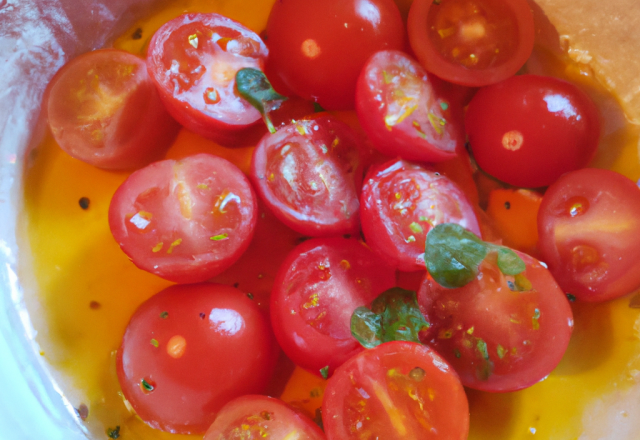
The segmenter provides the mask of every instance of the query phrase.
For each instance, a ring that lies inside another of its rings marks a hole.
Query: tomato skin
[[[307,119],[288,124],[273,134],[267,134],[257,145],[252,157],[250,177],[259,196],[283,223],[296,231],[309,236],[325,236],[352,233],[359,231],[359,205],[358,196],[363,174],[363,163],[361,156],[364,150],[362,138],[344,123],[330,116],[321,115],[311,119]]]
[[[404,45],[404,26],[398,9],[393,0],[326,0],[319,2],[304,0],[285,0],[275,2],[270,14],[267,26],[267,41],[270,51],[270,62],[286,86],[305,99],[314,100],[327,110],[353,109],[356,82],[362,68],[368,58],[377,51],[385,49],[402,49]]]
[[[563,174],[586,166],[595,154],[600,134],[600,122],[598,110],[588,96],[574,85],[556,78],[533,75],[520,75],[478,91],[469,105],[465,121],[469,141],[478,165],[489,174],[512,185],[532,188],[550,185]]]
[[[296,411],[280,400],[271,397],[256,395],[247,395],[236,399],[230,402],[222,408],[215,420],[204,436],[204,440],[214,440],[225,439],[232,440],[268,438],[272,440],[285,440],[289,439],[308,440],[321,440],[325,438],[323,433],[313,421]]]
[[[245,251],[252,239],[257,220],[257,202],[249,181],[237,167],[224,159],[208,154],[198,154],[178,161],[170,160],[156,162],[132,174],[115,192],[109,208],[109,223],[112,234],[122,249],[138,267],[168,280],[180,283],[190,283],[204,281],[220,273],[233,264]]]
[[[169,113],[187,129],[228,147],[254,145],[266,131],[259,112],[247,101],[240,97],[235,88],[235,73],[242,68],[248,67],[262,70],[269,51],[258,35],[239,23],[218,14],[185,14],[165,23],[154,35],[149,45],[147,59],[148,70]],[[215,90],[215,94],[209,94],[211,89]]]
[[[178,132],[179,126],[164,109],[157,92],[147,73],[145,61],[125,51],[106,49],[87,53],[70,61],[55,75],[47,89],[46,108],[49,125],[56,142],[68,154],[91,165],[104,169],[117,170],[135,169],[161,158],[170,146]]]
[[[435,351],[425,345],[395,340],[361,352],[342,365],[328,382],[322,408],[325,431],[328,440],[354,440],[363,438],[398,439],[434,439],[463,440],[467,438],[469,426],[469,412],[467,399],[462,386],[455,372]]]
[[[480,236],[479,226],[474,210],[462,190],[452,181],[441,174],[404,160],[396,159],[371,168],[366,175],[361,196],[361,217],[362,229],[369,246],[390,264],[402,271],[414,271],[425,270],[424,253],[427,232],[434,226],[441,223],[457,223]]]
[[[213,284],[182,285],[174,285],[156,294],[140,306],[129,322],[117,356],[117,374],[125,397],[141,419],[154,428],[176,433],[204,433],[211,424],[220,408],[232,399],[245,394],[263,392],[272,373],[277,351],[268,323],[255,304],[242,292],[232,287]],[[142,384],[143,379],[153,387],[153,391],[144,391]]]
[[[360,122],[377,149],[389,156],[401,156],[408,160],[436,162],[454,158],[456,149],[464,144],[464,134],[461,120],[455,120],[451,103],[437,91],[426,72],[420,65],[404,53],[397,51],[380,51],[373,55],[366,63],[359,77],[356,90],[356,108]]]
[[[533,50],[535,35],[533,15],[526,0],[486,0],[479,2],[472,0],[443,0],[437,4],[430,0],[414,0],[410,10],[407,24],[410,44],[417,58],[426,70],[448,81],[465,86],[478,87],[499,82],[515,74],[524,64]],[[454,54],[462,48],[462,55],[470,53],[469,58],[461,58]],[[448,34],[452,29],[453,33],[443,36],[437,32],[444,32]],[[467,23],[470,34],[464,29]],[[482,36],[476,34],[480,31]]]
[[[543,258],[561,287],[582,301],[603,301],[613,299],[635,291],[640,285],[640,189],[633,181],[613,171],[598,169],[583,169],[566,174],[549,187],[543,198],[538,215],[539,247]]]
[[[350,326],[351,316],[356,308],[367,305],[383,292],[395,286],[395,270],[379,258],[363,243],[355,239],[335,238],[310,239],[296,247],[287,257],[277,274],[271,298],[271,314],[272,326],[280,345],[288,356],[298,365],[319,376],[321,369],[328,366],[328,374],[332,374],[336,368],[362,348],[358,341],[351,335]]]
[[[532,283],[532,289],[525,291],[512,291],[509,282],[516,283],[512,277],[507,278],[497,268],[495,260],[481,263],[479,276],[464,287],[453,289],[443,288],[428,275],[425,277],[417,294],[419,305],[431,327],[424,341],[436,350],[455,369],[464,385],[471,388],[492,392],[508,392],[526,388],[545,378],[558,364],[567,348],[573,327],[573,315],[567,299],[547,269],[535,259],[516,251],[526,265],[524,276]]]

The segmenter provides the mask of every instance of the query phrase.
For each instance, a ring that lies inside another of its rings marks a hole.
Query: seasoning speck
[[[133,33],[131,37],[134,40],[138,40],[142,38],[142,28],[137,28]]]
[[[165,319],[169,318],[168,317],[168,312],[165,311],[160,314],[160,318]]]
[[[505,209],[509,210],[511,207],[511,205],[509,201],[506,201],[504,204]]]
[[[79,206],[84,210],[88,210],[90,205],[90,199],[87,197],[81,197],[79,200]]]
[[[329,366],[325,366],[319,370],[321,375],[324,379],[327,379],[328,377]]]
[[[109,438],[114,439],[114,440],[119,438],[120,436],[120,426],[116,426],[115,428],[107,428],[106,433]]]
[[[199,314],[200,319],[205,319],[206,315],[205,313],[201,312]]]
[[[75,409],[76,413],[81,420],[84,421],[87,419],[89,412],[88,406],[83,403],[81,403],[78,408]]]
[[[89,303],[89,305],[90,309],[95,310],[99,309],[101,308],[101,304],[97,301],[94,300]]]
[[[567,293],[566,295],[568,300],[571,302],[575,302],[577,298],[576,297],[576,296],[570,293]],[[638,303],[637,307],[640,308],[640,295],[638,295]],[[630,307],[634,308],[633,307],[630,302]],[[631,301],[632,303],[633,301],[633,297]],[[634,298],[636,298],[635,296]]]

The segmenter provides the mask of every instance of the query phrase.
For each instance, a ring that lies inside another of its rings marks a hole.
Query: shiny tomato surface
[[[153,296],[139,307],[130,320],[118,351],[117,362],[118,379],[125,397],[139,417],[154,428],[177,433],[204,433],[210,426],[219,410],[231,400],[242,395],[262,392],[270,379],[275,361],[276,347],[267,321],[253,301],[242,292],[232,287],[214,284],[197,284],[170,287]]]
[[[328,440],[357,440],[365,438],[390,440],[423,439],[467,440],[469,425],[469,409],[466,395],[457,375],[444,359],[429,347],[412,342],[394,341],[361,352],[342,365],[328,382],[322,407],[324,426]]]
[[[367,61],[358,80],[356,92],[356,108],[360,122],[377,149],[389,156],[401,156],[405,159],[430,162],[437,162],[453,158],[456,149],[463,146],[464,136],[462,121],[452,107],[453,103],[440,93],[425,70],[412,58],[400,51],[379,51]]]
[[[361,220],[363,232],[369,246],[392,265],[403,271],[417,271],[425,269],[424,255],[425,251],[426,235],[433,226],[443,223],[457,223],[480,236],[479,225],[473,209],[464,193],[453,181],[441,174],[413,163],[402,160],[394,160],[371,168],[366,175],[361,196]]]
[[[325,236],[357,232],[359,228],[359,192],[363,175],[363,141],[357,133],[344,123],[331,116],[324,115],[311,119],[304,119],[290,123],[273,134],[268,134],[259,142],[252,156],[250,177],[260,197],[280,220],[292,229],[309,236]]]
[[[259,111],[237,93],[235,78],[237,71],[243,68],[262,69],[268,50],[258,35],[239,23],[218,14],[185,14],[166,23],[153,35],[147,54],[148,70],[158,89],[161,98],[171,115],[185,127],[224,146],[250,145],[256,142],[265,131]]]
[[[635,291],[640,285],[640,189],[633,181],[613,171],[597,169],[583,169],[564,175],[548,189],[543,198],[538,216],[539,246],[544,260],[560,285],[566,291],[585,301],[600,301],[609,300]]]
[[[409,13],[408,26],[410,44],[416,56],[425,69],[448,81],[462,85],[476,87],[499,82],[513,75],[523,66],[533,49],[535,33],[533,15],[527,0],[433,0],[414,0]]]
[[[90,52],[74,59],[63,67],[54,77],[48,87],[46,101],[47,117],[51,131],[59,146],[66,152],[77,159],[103,169],[120,170],[137,168],[159,159],[164,155],[176,136],[179,126],[164,109],[154,85],[149,77],[144,60],[124,51],[108,49]]]
[[[556,78],[533,75],[519,75],[478,91],[469,105],[465,120],[466,129],[473,154],[479,166],[493,177],[516,186],[533,188],[550,185],[563,174],[586,166],[595,154],[600,134],[600,117],[597,109],[589,97],[575,85]]]
[[[330,374],[346,360],[362,348],[359,343],[351,334],[350,325],[351,316],[357,307],[366,306],[384,291],[395,286],[395,269],[388,265],[359,240],[340,238],[323,238],[309,240],[296,247],[283,263],[276,277],[271,298],[271,319],[273,328],[279,343],[287,355],[298,365],[318,375],[321,369],[328,367],[326,374]]]
[[[353,109],[356,83],[359,74],[367,59],[377,51],[387,49],[402,49],[404,45],[404,26],[398,9],[393,0],[328,0],[320,1],[298,0],[280,0],[275,2],[270,14],[266,32],[270,55],[270,66],[288,88],[303,98],[316,101],[327,110]]]
[[[418,301],[427,321],[432,324],[425,341],[451,364],[466,387],[493,392],[505,392],[518,390],[530,386],[546,377],[558,364],[567,348],[573,327],[573,315],[567,299],[547,269],[538,261],[522,253],[518,253],[526,265],[524,278],[508,277],[502,274],[491,256],[481,264],[478,277],[463,287],[453,289],[442,287],[429,276],[425,277],[418,293]]]
[[[247,248],[253,236],[257,219],[257,202],[249,181],[237,167],[224,159],[208,154],[198,154],[178,161],[170,160],[156,162],[132,174],[118,189],[112,198],[109,210],[109,223],[112,234],[122,249],[139,268],[175,282],[188,283],[204,281],[220,273],[233,264]]]

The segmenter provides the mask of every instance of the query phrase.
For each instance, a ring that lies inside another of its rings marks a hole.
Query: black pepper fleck
[[[116,426],[115,428],[108,428],[106,431],[107,436],[112,439],[118,439],[120,436],[120,426]]]
[[[89,305],[90,309],[95,310],[99,309],[101,308],[101,304],[97,301],[94,300],[89,303]]]
[[[81,209],[85,210],[89,209],[90,203],[90,199],[87,197],[81,197],[79,200],[79,205],[81,208]]]
[[[137,28],[134,32],[131,37],[134,40],[138,40],[142,38],[142,28]]]
[[[206,314],[202,312],[199,314],[199,317],[204,320],[206,316]]]
[[[504,204],[505,209],[509,210],[511,207],[511,205],[509,201],[506,201]]]

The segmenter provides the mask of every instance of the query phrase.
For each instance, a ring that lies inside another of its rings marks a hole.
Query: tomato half
[[[407,23],[410,43],[416,56],[425,69],[448,81],[462,85],[476,87],[499,82],[515,74],[524,64],[533,50],[535,36],[533,15],[530,6],[526,0],[422,0],[413,0]]]
[[[561,287],[566,291],[585,301],[604,301],[630,293],[640,287],[640,189],[633,181],[613,171],[597,169],[584,169],[564,175],[548,189],[543,198],[538,215],[539,246],[543,258]]]
[[[262,392],[271,377],[277,350],[267,321],[254,303],[242,291],[214,283],[170,287],[153,296],[139,307],[130,320],[117,355],[117,373],[124,396],[141,419],[154,428],[176,433],[204,433],[211,424],[220,408],[231,400],[245,394]]]
[[[363,351],[342,365],[328,382],[322,408],[325,430],[328,440],[357,440],[365,438],[390,440],[411,439],[434,439],[463,440],[467,438],[469,426],[469,412],[467,399],[463,388],[455,372],[439,355],[430,348],[416,343],[395,341],[383,344],[375,348]]]
[[[323,433],[313,421],[296,411],[280,400],[269,397],[257,395],[248,395],[236,399],[230,402],[221,410],[213,423],[204,436],[204,440],[257,440],[265,438],[272,440],[321,440],[325,438]]]
[[[479,90],[469,105],[465,120],[466,129],[474,156],[479,166],[489,174],[512,185],[531,188],[550,185],[563,174],[586,166],[595,154],[600,134],[600,120],[598,110],[588,96],[574,85],[556,78],[531,75],[519,75],[497,84]]]
[[[303,98],[317,101],[324,108],[330,110],[350,109],[354,107],[354,97],[357,78],[367,59],[375,52],[385,49],[402,49],[404,44],[404,26],[398,9],[393,0],[325,0],[321,2],[305,0],[275,1],[267,25],[267,41],[270,51],[270,63],[286,86]]]
[[[198,154],[179,161],[167,160],[154,163],[132,174],[115,192],[109,208],[109,223],[112,234],[122,249],[139,268],[175,282],[186,283],[204,281],[220,273],[235,262],[247,248],[252,238],[257,220],[257,205],[250,183],[243,173],[231,163],[221,158],[206,154]]]
[[[398,51],[379,51],[367,61],[358,80],[356,92],[356,108],[360,122],[377,149],[390,156],[401,156],[405,159],[432,162],[454,158],[456,148],[462,147],[464,140],[464,133],[461,120],[456,120],[450,102],[436,90],[425,70],[415,61],[407,55]]]
[[[218,14],[185,14],[165,23],[154,35],[149,45],[147,59],[148,70],[157,87],[164,104],[173,117],[189,130],[211,139],[225,146],[252,145],[267,131],[262,123],[259,111],[239,95],[235,87],[235,78],[237,71],[243,68],[252,68],[262,70],[268,50],[258,35],[239,23]]]
[[[47,90],[46,108],[49,125],[57,144],[71,156],[97,167],[107,169],[133,169],[147,164],[162,157],[173,141],[180,127],[164,109],[154,85],[149,77],[144,60],[124,51],[109,49],[90,52],[74,59],[67,64],[54,76]]]
[[[250,176],[258,194],[280,220],[295,231],[311,236],[335,235],[359,231],[359,205],[358,196],[363,174],[362,158],[363,142],[357,133],[344,123],[330,116],[325,115],[291,123],[272,134],[266,135],[259,143],[253,153]]]
[[[567,348],[573,327],[573,315],[567,299],[547,269],[537,260],[518,252],[526,266],[523,278],[507,277],[501,273],[495,262],[488,259],[481,263],[478,277],[462,288],[449,289],[441,286],[427,274],[417,295],[420,307],[431,327],[425,341],[450,363],[465,386],[485,391],[498,392],[514,391],[530,386],[546,377],[558,364]]]
[[[454,182],[437,172],[426,169],[419,165],[401,160],[394,160],[383,164],[372,167],[367,173],[361,196],[361,217],[362,229],[369,246],[391,264],[403,271],[416,271],[425,269],[424,255],[427,232],[434,226],[443,223],[456,223],[480,236],[479,225],[473,209],[464,193]]]
[[[395,270],[380,259],[363,243],[354,239],[336,238],[308,240],[294,249],[282,264],[275,281],[271,299],[271,315],[272,325],[278,341],[285,352],[296,364],[318,375],[321,369],[328,367],[328,374],[332,374],[335,369],[356,352],[362,349],[359,343],[352,335],[350,329],[351,316],[356,308],[368,304],[384,291],[395,286]]]

